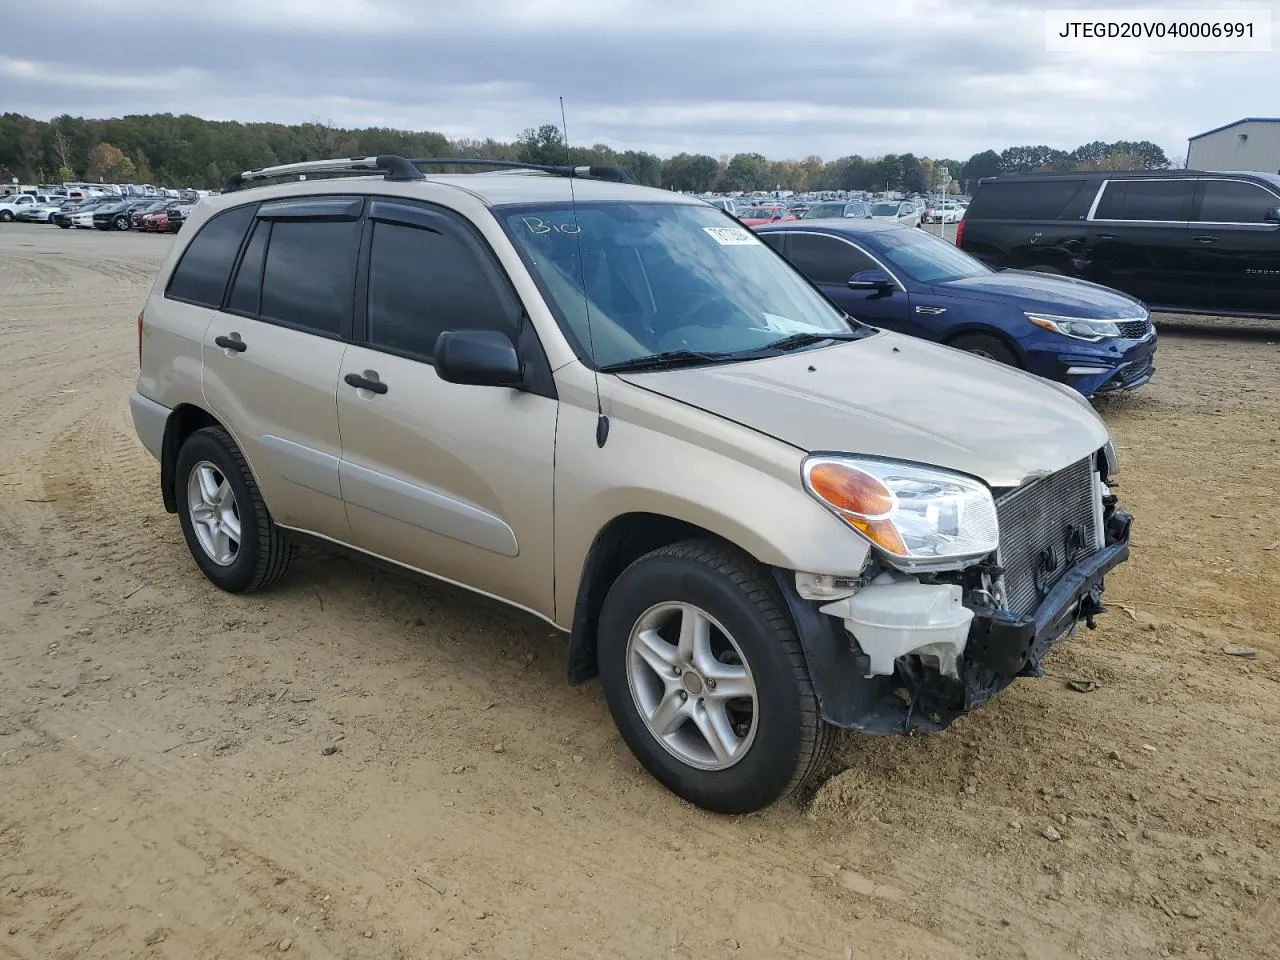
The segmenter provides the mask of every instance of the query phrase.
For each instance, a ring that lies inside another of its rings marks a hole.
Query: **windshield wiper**
[[[634,358],[598,367],[599,372],[614,373],[632,371],[668,369],[686,366],[692,366],[733,361],[741,358],[738,354],[714,354],[685,350],[672,350]]]
[[[755,350],[756,354],[774,351],[784,352],[824,342],[829,340],[842,341],[857,340],[867,336],[868,332],[857,331],[823,332],[804,331],[793,334],[768,344],[763,345]]]

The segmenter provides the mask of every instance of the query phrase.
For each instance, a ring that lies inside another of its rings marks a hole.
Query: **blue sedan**
[[[894,224],[844,220],[806,220],[758,227],[755,231],[847,314],[873,325],[931,340],[994,359],[1070,385],[1086,396],[1131,390],[1148,382],[1153,377],[1157,335],[1143,302],[1106,287],[1066,277],[1019,270],[994,271],[947,242],[922,231]]]

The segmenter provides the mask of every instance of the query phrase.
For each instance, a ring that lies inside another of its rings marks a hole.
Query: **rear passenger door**
[[[1083,278],[1118,289],[1154,305],[1191,306],[1194,286],[1186,273],[1191,263],[1186,242],[1196,184],[1194,179],[1161,178],[1148,180],[1120,179],[1107,181],[1097,197],[1090,218],[1081,271]]]
[[[1188,234],[1189,284],[1194,302],[1203,308],[1276,314],[1280,312],[1280,224],[1268,219],[1268,212],[1280,206],[1280,196],[1255,182],[1225,178],[1207,178],[1200,181],[1194,219]]]
[[[356,339],[342,365],[337,404],[342,440],[341,483],[355,545],[373,554],[498,597],[550,617],[553,611],[553,462],[558,405],[545,355],[507,276],[482,237],[462,218],[439,207],[388,198],[372,200],[357,285]],[[431,365],[439,333],[459,329],[498,330],[518,344],[530,386],[521,389],[453,384],[440,379]]]
[[[336,409],[339,370],[352,325],[352,303],[361,228],[362,197],[325,196],[268,202],[258,208],[222,309],[216,313],[205,336],[203,372],[204,393],[212,410],[232,432],[250,464],[269,509],[279,524],[345,542],[350,535],[340,491],[338,466],[341,450]]]

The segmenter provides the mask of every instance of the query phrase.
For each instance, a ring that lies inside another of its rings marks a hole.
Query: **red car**
[[[166,210],[143,214],[139,219],[137,230],[144,232],[169,232],[168,214]]]
[[[797,218],[784,207],[778,206],[761,206],[748,208],[737,216],[744,225],[752,227],[764,224],[796,220]]]

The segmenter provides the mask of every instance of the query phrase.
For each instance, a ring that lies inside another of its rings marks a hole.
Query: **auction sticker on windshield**
[[[745,229],[734,227],[702,227],[704,231],[721,246],[742,245],[751,245],[758,242],[756,237]]]

